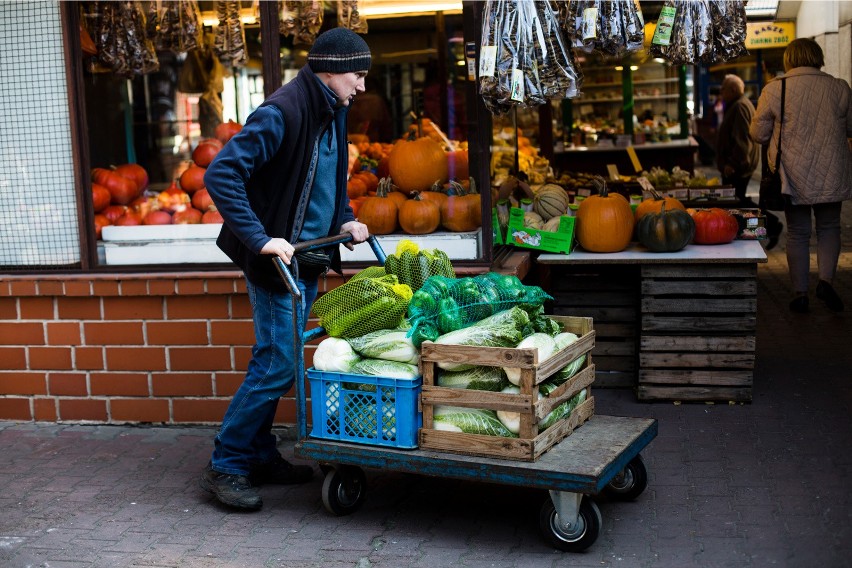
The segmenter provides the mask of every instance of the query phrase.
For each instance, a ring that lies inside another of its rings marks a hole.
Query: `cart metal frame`
[[[326,332],[321,326],[302,332],[304,328],[300,293],[294,276],[280,258],[275,257],[274,262],[292,297],[295,319],[293,327],[298,440],[294,450],[297,457],[317,461],[324,472],[323,503],[332,514],[341,515],[352,513],[360,507],[366,492],[366,479],[362,468],[368,468],[517,486],[547,490],[550,498],[544,501],[539,517],[540,527],[549,543],[564,551],[577,552],[587,549],[597,538],[603,524],[599,509],[590,497],[603,493],[616,499],[631,500],[639,496],[647,486],[647,473],[640,453],[658,433],[657,421],[653,419],[594,415],[584,424],[533,462],[505,460],[415,449],[396,449],[308,437],[304,357],[304,344],[323,336]],[[352,235],[344,234],[296,244],[296,250],[310,250],[350,242]],[[372,236],[367,241],[380,263],[384,264],[386,256],[376,238]]]

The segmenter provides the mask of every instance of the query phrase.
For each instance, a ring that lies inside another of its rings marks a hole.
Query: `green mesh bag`
[[[423,284],[429,277],[437,275],[451,278],[455,276],[451,261],[445,253],[438,249],[420,249],[417,244],[404,238],[398,245],[395,253],[387,256],[385,263],[385,269],[387,273],[396,275],[401,283],[409,285],[415,291],[421,288]]]
[[[385,268],[381,266],[372,266],[365,268],[353,275],[349,280],[358,280],[364,278],[379,278],[387,275]]]
[[[365,277],[351,280],[326,293],[314,302],[313,311],[319,318],[320,324],[330,336],[344,338],[358,337],[377,330],[395,328],[401,323],[412,295],[411,287],[399,283],[397,277],[392,274],[376,278]]]
[[[515,276],[489,272],[475,277],[449,278],[441,276],[430,276],[421,288],[414,293],[408,306],[407,316],[412,327],[409,334],[415,346],[419,347],[424,340],[434,341],[440,335],[470,326],[494,314],[517,306],[529,313],[539,313],[544,302],[553,299],[538,286],[526,286]],[[535,329],[530,325],[530,334]]]

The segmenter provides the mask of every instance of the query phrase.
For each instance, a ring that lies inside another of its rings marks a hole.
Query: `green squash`
[[[639,242],[654,252],[675,252],[681,250],[692,241],[695,234],[695,222],[687,212],[679,209],[666,210],[664,204],[659,213],[647,213],[638,222],[637,235]]]

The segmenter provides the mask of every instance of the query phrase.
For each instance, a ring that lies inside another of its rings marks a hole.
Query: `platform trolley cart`
[[[282,260],[277,257],[273,261],[291,293],[296,317],[294,328],[298,441],[295,447],[296,457],[317,461],[325,475],[322,490],[323,504],[330,513],[340,516],[355,512],[364,501],[367,489],[364,468],[410,473],[541,489],[550,492],[539,511],[539,525],[545,539],[556,548],[568,552],[580,552],[591,546],[598,538],[602,525],[601,512],[592,497],[602,494],[618,500],[634,500],[647,487],[647,471],[639,452],[657,435],[657,420],[651,419],[595,415],[534,461],[520,461],[463,455],[440,451],[371,445],[336,439],[324,439],[308,433],[308,418],[306,408],[306,372],[304,366],[304,344],[324,336],[325,330],[319,327],[303,332],[302,311],[297,308],[302,297],[294,278]],[[352,235],[344,234],[297,244],[296,250],[308,250],[350,242]],[[374,236],[368,242],[380,263],[384,264],[386,255]],[[368,377],[352,375],[356,380]]]

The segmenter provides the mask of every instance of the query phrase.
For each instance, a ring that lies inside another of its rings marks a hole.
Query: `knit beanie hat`
[[[312,71],[316,73],[320,72],[341,73],[368,71],[371,66],[371,53],[368,45],[361,37],[354,32],[346,28],[339,27],[328,30],[317,37],[307,56],[307,61]]]

